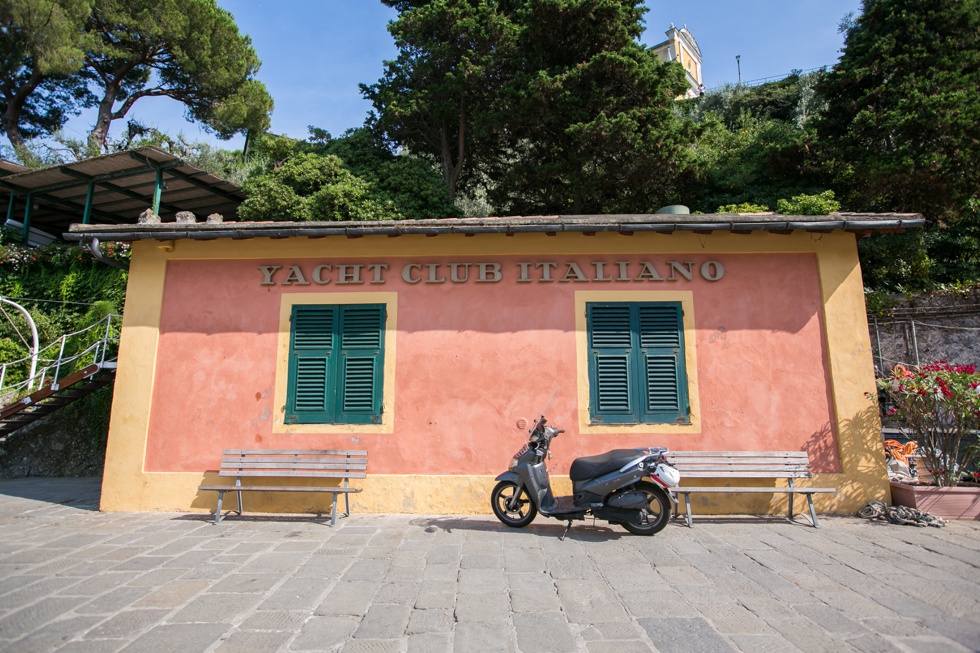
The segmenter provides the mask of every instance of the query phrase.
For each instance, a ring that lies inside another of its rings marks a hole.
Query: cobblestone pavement
[[[98,513],[99,479],[0,479],[0,651],[209,653],[295,651],[388,652],[586,651],[590,653],[756,651],[980,651],[980,522],[954,522],[944,529],[895,526],[848,517],[823,517],[819,529],[777,518],[703,518],[691,530],[676,521],[654,538],[632,536],[620,528],[578,523],[561,542],[562,523],[541,519],[522,531],[505,528],[491,516],[352,515],[331,528],[327,519],[281,517],[231,518],[214,527],[205,515],[176,513]]]

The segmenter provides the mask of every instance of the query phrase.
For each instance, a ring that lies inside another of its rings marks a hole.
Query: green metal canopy
[[[22,229],[24,242],[43,242],[58,238],[74,223],[91,224],[135,224],[140,213],[150,207],[165,222],[173,222],[178,211],[191,211],[202,220],[209,214],[220,213],[228,220],[237,220],[237,208],[245,196],[239,187],[152,146],[32,171],[7,162],[0,169],[0,189],[9,192],[7,224]]]

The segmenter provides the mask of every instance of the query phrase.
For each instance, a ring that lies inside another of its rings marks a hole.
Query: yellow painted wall
[[[842,232],[820,235],[801,233],[784,235],[756,232],[748,235],[638,234],[627,237],[616,234],[599,234],[587,237],[578,234],[463,237],[447,235],[430,238],[422,236],[271,240],[267,239],[157,242],[145,241],[134,243],[106,460],[102,500],[102,510],[171,510],[212,511],[216,494],[197,492],[198,485],[216,480],[201,472],[147,472],[144,463],[152,411],[162,409],[152,404],[166,270],[169,261],[242,259],[358,257],[465,256],[629,255],[792,253],[814,255],[818,266],[830,387],[841,472],[819,474],[811,481],[813,486],[838,488],[838,495],[817,495],[816,500],[820,512],[852,513],[872,499],[887,499],[888,494],[876,405],[864,395],[875,391],[870,341],[866,322],[863,290],[854,237]],[[353,483],[365,489],[351,498],[354,512],[465,513],[488,513],[493,475],[454,475],[370,474],[366,480]],[[702,513],[749,512],[783,512],[787,497],[706,495],[695,498],[695,510]],[[310,497],[246,494],[247,509],[264,511],[325,510],[326,500],[309,504]],[[568,492],[568,480],[553,476],[556,493]]]

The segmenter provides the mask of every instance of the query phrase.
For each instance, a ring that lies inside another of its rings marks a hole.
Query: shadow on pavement
[[[102,477],[61,478],[27,477],[12,479],[0,479],[0,504],[7,497],[69,506],[84,510],[99,511]]]
[[[520,529],[508,527],[491,518],[448,516],[444,517],[429,517],[412,520],[410,525],[424,528],[428,533],[440,530],[450,533],[456,530],[495,532],[529,533],[542,537],[559,538],[565,530],[565,523],[556,521],[535,523]],[[630,535],[616,528],[597,523],[575,521],[565,539],[589,541],[617,539]]]

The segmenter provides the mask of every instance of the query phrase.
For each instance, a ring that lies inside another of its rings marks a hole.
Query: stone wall
[[[959,295],[929,295],[910,298],[899,296],[893,297],[894,306],[876,315],[869,315],[869,326],[876,368],[889,371],[895,364],[914,365],[946,360],[952,363],[980,365],[980,288],[971,292]]]
[[[103,471],[112,389],[110,385],[13,433],[6,442],[0,444],[0,478],[101,476]]]

